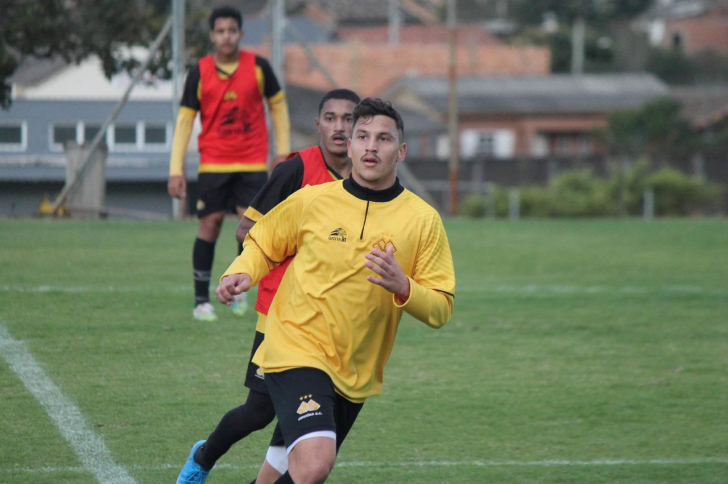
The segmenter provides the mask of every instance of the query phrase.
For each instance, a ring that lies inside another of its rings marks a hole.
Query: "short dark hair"
[[[380,115],[386,116],[392,118],[395,122],[401,142],[404,138],[404,126],[403,121],[400,115],[392,105],[391,103],[378,98],[365,98],[356,106],[353,112],[353,123],[355,126],[359,118],[372,118],[373,116]]]
[[[215,8],[212,12],[209,19],[210,31],[214,30],[215,25],[215,21],[219,18],[232,18],[236,20],[239,29],[242,29],[243,20],[241,12],[237,9],[233,7],[229,6],[221,6]]]
[[[357,105],[360,101],[359,96],[354,92],[348,89],[335,89],[326,93],[321,100],[319,105],[318,112],[320,114],[322,110],[325,103],[329,100],[334,99],[347,100],[352,102]]]

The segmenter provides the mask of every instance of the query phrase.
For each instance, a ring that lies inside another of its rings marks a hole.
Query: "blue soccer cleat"
[[[235,316],[242,317],[246,312],[248,307],[247,298],[247,293],[241,293],[240,295],[236,295],[234,300],[229,306]]]
[[[191,452],[177,480],[177,484],[203,484],[206,480],[210,471],[206,471],[198,464],[194,461],[194,456],[198,448],[204,444],[206,440],[200,440],[192,448]]]

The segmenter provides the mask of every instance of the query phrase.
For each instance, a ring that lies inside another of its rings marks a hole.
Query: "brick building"
[[[669,94],[667,86],[653,76],[636,74],[611,74],[607,75],[556,75],[520,77],[464,78],[458,81],[458,102],[461,157],[466,159],[480,156],[504,160],[517,157],[586,156],[603,153],[603,149],[595,139],[595,130],[607,127],[607,113],[617,110],[637,109],[646,102]],[[384,91],[383,96],[397,105],[416,110],[428,116],[446,120],[448,101],[448,83],[446,78],[416,78],[406,77]],[[410,145],[427,143],[427,149],[441,158],[448,157],[449,145],[445,134],[436,139],[409,140]]]
[[[645,15],[649,22],[650,39],[653,45],[681,50],[687,54],[694,54],[702,51],[711,50],[723,52],[728,52],[728,0],[667,0],[659,2]]]

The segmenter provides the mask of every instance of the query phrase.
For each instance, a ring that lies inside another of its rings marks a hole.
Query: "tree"
[[[616,19],[633,18],[647,9],[654,2],[650,0],[541,0],[537,2],[530,0],[515,0],[511,3],[514,19],[523,24],[537,25],[541,23],[545,13],[552,12],[562,22],[570,24],[578,17],[583,17],[591,23],[600,23]]]
[[[42,58],[60,57],[69,62],[78,62],[91,55],[97,55],[101,60],[105,75],[109,77],[122,70],[129,71],[139,67],[140,61],[129,57],[126,47],[135,45],[148,46],[159,32],[170,13],[171,0],[4,0],[0,22],[0,106],[7,109],[11,102],[9,78],[17,69],[22,59],[29,57]],[[190,60],[205,54],[209,46],[206,22],[211,7],[201,0],[188,0],[189,10],[187,17],[186,36],[188,48],[186,57]],[[167,38],[148,70],[153,77],[167,79],[171,77],[171,42]]]
[[[551,52],[552,63],[551,67],[553,72],[567,72],[571,71],[572,43],[572,26],[578,18],[586,20],[587,29],[584,41],[584,71],[589,72],[599,72],[619,70],[635,70],[636,58],[642,59],[645,55],[642,48],[636,49],[634,45],[636,40],[628,28],[629,20],[642,12],[652,4],[651,0],[542,0],[535,2],[528,0],[513,0],[511,4],[512,17],[523,27],[521,35],[515,42],[529,42],[548,46]],[[560,28],[554,32],[547,32],[537,27],[542,24],[547,13],[552,14],[558,21]],[[621,54],[615,47],[624,49],[625,44],[629,44],[630,55]]]
[[[692,129],[687,119],[682,116],[680,112],[681,107],[679,103],[669,98],[662,98],[647,103],[639,110],[614,112],[609,115],[607,139],[612,152],[633,157],[646,155],[651,159],[678,159],[691,155],[700,145],[700,137]]]

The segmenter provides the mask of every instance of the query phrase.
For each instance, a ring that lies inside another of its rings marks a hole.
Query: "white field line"
[[[114,462],[109,451],[103,442],[89,427],[80,411],[61,391],[51,380],[36,362],[24,342],[13,339],[4,325],[0,324],[0,354],[23,383],[28,390],[38,401],[48,414],[77,455],[84,467],[74,468],[82,472],[92,473],[100,484],[136,484],[134,480],[125,470]]]
[[[568,466],[600,467],[611,466],[676,466],[713,464],[728,465],[728,457],[720,458],[665,459],[634,460],[630,459],[608,459],[581,461],[561,460],[523,461],[416,461],[394,462],[341,461],[336,463],[336,467],[351,468],[365,467],[370,468],[442,467],[463,467],[467,468],[476,467],[545,467]],[[10,472],[34,474],[65,472],[87,472],[84,467],[39,467],[35,468],[23,467],[5,467],[0,469],[4,473]],[[145,466],[134,465],[129,468],[138,471],[156,471],[173,469],[180,470],[184,462],[176,464],[165,464]],[[258,464],[248,465],[241,465],[220,463],[214,469],[253,470],[260,468]]]
[[[193,292],[192,284],[187,285],[155,286],[145,286],[141,285],[127,286],[100,285],[94,286],[65,286],[43,285],[38,286],[6,285],[0,286],[0,293],[4,292],[11,293],[47,293],[51,292],[72,293],[107,293],[142,292],[146,293],[161,292]]]
[[[728,290],[705,288],[700,286],[686,285],[640,286],[604,286],[596,285],[588,286],[551,284],[553,285],[525,284],[523,285],[492,285],[456,287],[456,294],[461,293],[500,294],[506,293],[527,294],[626,294],[631,295],[664,293],[665,294],[728,294]]]
[[[657,293],[674,294],[728,294],[728,290],[724,290],[691,285],[633,286],[608,286],[592,285],[586,286],[562,284],[523,284],[521,285],[485,285],[456,287],[456,293],[503,294],[513,293],[518,294],[653,294]],[[192,284],[184,285],[155,286],[133,285],[116,286],[110,285],[86,286],[66,286],[42,285],[38,286],[10,285],[0,285],[0,293],[47,293],[51,292],[70,293],[157,293],[180,292],[192,292]]]

